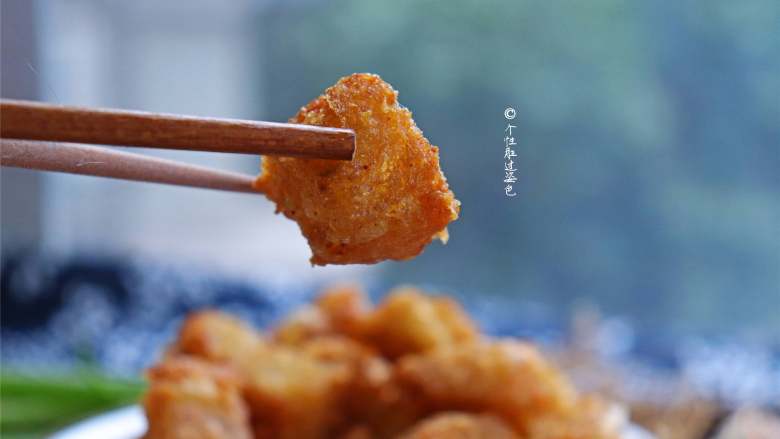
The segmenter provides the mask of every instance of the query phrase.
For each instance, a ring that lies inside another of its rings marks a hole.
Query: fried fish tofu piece
[[[475,324],[466,314],[457,302],[446,297],[429,296],[412,287],[400,287],[390,292],[384,301],[377,308],[368,320],[364,331],[368,340],[387,356],[394,358],[407,354],[420,353],[464,343],[475,342],[480,335]]]
[[[312,358],[322,363],[342,366],[349,369],[349,373],[353,376],[356,368],[361,366],[361,363],[367,361],[376,356],[376,352],[370,347],[350,338],[339,335],[329,335],[315,338],[314,338],[300,345],[300,351]]]
[[[290,345],[299,345],[313,338],[323,336],[335,334],[362,340],[363,334],[363,328],[371,307],[366,295],[362,290],[354,286],[338,286],[327,289],[318,298],[313,305],[302,307],[278,325],[274,332],[273,339],[278,342]]]
[[[340,414],[346,384],[350,378],[349,369],[346,365],[336,362],[323,361],[308,353],[285,346],[269,346],[255,351],[248,363],[252,365],[247,371],[248,375],[244,390],[244,394],[250,407],[255,438],[312,438],[328,438],[343,420]]]
[[[365,323],[372,308],[371,304],[365,292],[355,285],[343,285],[327,289],[316,299],[315,304],[327,317],[331,327],[337,333],[357,339],[361,339]]]
[[[390,259],[397,260],[409,259],[419,254],[427,244],[437,237],[446,243],[447,235],[446,225],[458,217],[460,203],[455,199],[439,166],[438,148],[431,145],[414,123],[410,111],[398,104],[396,91],[378,76],[371,74],[354,74],[343,78],[298,112],[290,121],[294,123],[354,129],[356,136],[356,153],[351,162],[283,157],[263,157],[262,170],[254,185],[277,204],[277,210],[298,223],[312,250],[311,262],[316,265],[361,263],[368,264]]]
[[[327,335],[333,333],[333,329],[327,316],[318,307],[310,305],[306,305],[294,311],[288,316],[273,330],[272,337],[273,341],[286,345],[293,346],[299,346],[314,338]]]
[[[352,338],[372,346],[390,358],[396,358],[406,354],[423,352],[456,344],[473,342],[479,339],[479,332],[476,326],[456,301],[446,297],[426,295],[413,287],[401,287],[391,291],[380,305],[372,311],[364,293],[358,289],[343,287],[329,290],[316,300],[315,305],[302,307],[276,328],[273,339],[284,344],[299,345],[313,338],[335,334]]]
[[[466,413],[446,412],[432,416],[421,421],[408,432],[400,436],[399,439],[521,439],[502,419],[490,415],[478,415]]]
[[[222,439],[226,438],[251,439],[248,410],[241,396],[238,381],[232,371],[226,367],[214,365],[203,360],[181,356],[170,358],[154,367],[148,373],[150,384],[143,401],[148,423],[148,430],[144,439]]]
[[[359,422],[363,430],[368,429],[374,439],[386,439],[395,438],[400,434],[407,430],[419,420],[430,412],[429,408],[421,398],[396,380],[393,363],[381,357],[376,356],[367,361],[362,362],[350,382],[349,396],[344,407],[348,419]]]
[[[340,368],[346,378],[344,385],[336,388],[336,392],[343,392],[343,399],[335,398],[331,400],[333,404],[339,404],[338,410],[345,422],[336,422],[337,426],[353,425],[357,422],[363,426],[362,430],[369,429],[373,438],[380,439],[393,438],[426,414],[424,406],[415,401],[415,396],[405,391],[394,379],[392,362],[378,355],[373,348],[360,342],[341,335],[327,335],[311,339],[298,347],[299,351],[315,359],[321,364],[326,364]]]
[[[419,355],[406,356],[400,359],[396,369],[400,380],[413,388],[426,400],[441,410],[460,410],[495,413],[511,424],[516,431],[526,433],[529,419],[550,412],[566,413],[574,407],[576,400],[576,393],[569,381],[530,344],[510,341],[458,345]]]
[[[184,322],[180,330],[178,339],[172,351],[205,358],[212,361],[238,364],[244,361],[245,357],[261,345],[262,339],[256,330],[240,320],[220,311],[208,310],[191,314]]]

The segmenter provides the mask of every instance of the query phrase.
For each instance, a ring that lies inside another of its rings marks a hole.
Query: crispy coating
[[[351,162],[274,157],[263,157],[261,174],[254,185],[276,203],[277,210],[298,223],[312,250],[311,262],[316,265],[361,263],[368,264],[390,259],[403,260],[417,256],[435,236],[446,242],[446,225],[457,218],[460,204],[454,197],[439,166],[438,148],[431,145],[414,123],[410,111],[398,104],[396,91],[378,76],[371,74],[354,74],[343,78],[298,112],[289,122],[352,129],[356,132],[356,154]]]
[[[149,426],[145,439],[222,439],[226,438],[245,439],[252,438],[247,407],[241,396],[238,381],[230,370],[201,360],[180,356],[174,359],[169,359],[149,370],[150,385],[143,402]]]
[[[475,325],[455,301],[441,296],[428,296],[409,286],[394,290],[374,309],[362,291],[354,286],[329,289],[313,303],[285,320],[267,337],[238,320],[217,311],[199,312],[184,321],[179,337],[160,364],[149,371],[150,387],[143,401],[150,427],[146,439],[278,438],[355,439],[519,438],[526,439],[614,439],[626,420],[615,414],[610,405],[595,397],[579,395],[563,374],[532,345],[517,341],[482,338]]]
[[[407,354],[419,353],[476,341],[478,337],[478,331],[475,324],[455,301],[446,297],[437,297],[427,296],[412,287],[401,287],[391,292],[371,316],[366,324],[365,334],[367,338],[387,356],[394,358]]]
[[[503,420],[494,416],[452,412],[434,415],[422,421],[410,431],[402,435],[398,439],[521,439]]]

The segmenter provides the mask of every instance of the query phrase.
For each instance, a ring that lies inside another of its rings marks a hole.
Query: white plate
[[[87,419],[52,435],[49,439],[138,439],[146,432],[146,422],[144,414],[139,406],[130,406]],[[637,426],[629,426],[623,439],[655,439],[652,435]]]
[[[105,413],[82,421],[60,431],[49,437],[49,439],[140,439],[146,431],[147,423],[142,409],[138,406],[130,406]]]

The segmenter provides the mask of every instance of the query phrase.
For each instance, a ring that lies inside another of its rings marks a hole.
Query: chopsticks
[[[351,160],[355,146],[355,136],[353,130],[283,123],[198,117],[111,109],[98,109],[55,105],[36,102],[2,99],[0,103],[0,137],[7,138],[146,147],[181,150],[289,156],[293,157],[347,160]]]
[[[254,176],[213,169],[160,158],[86,145],[7,139],[2,138],[0,142],[0,162],[3,166],[78,174],[146,182],[168,184],[239,192],[258,193],[252,186]]]
[[[75,142],[181,150],[238,153],[341,160],[351,160],[355,147],[355,135],[352,130],[304,125],[256,121],[208,118],[122,110],[73,107],[26,101],[1,99],[0,104],[0,143],[2,150],[0,164],[6,166],[153,182],[245,192],[258,192],[250,186],[255,177],[108,149],[60,142]]]

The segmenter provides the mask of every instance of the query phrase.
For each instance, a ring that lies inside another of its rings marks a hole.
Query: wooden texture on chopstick
[[[355,148],[355,135],[352,130],[304,125],[256,121],[197,117],[121,110],[72,107],[34,102],[2,99],[0,103],[0,137],[7,138],[162,148],[169,149],[285,156],[342,160],[352,160]]]
[[[85,145],[9,139],[0,139],[0,164],[4,166],[105,177],[137,181],[159,183],[239,192],[260,193],[251,186],[256,177],[247,175],[202,167],[154,157],[114,150],[108,148]]]

